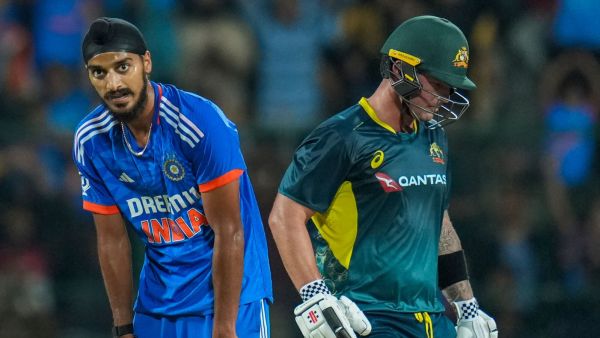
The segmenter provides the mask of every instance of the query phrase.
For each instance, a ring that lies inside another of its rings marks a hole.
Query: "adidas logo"
[[[119,178],[119,181],[127,183],[133,183],[136,182],[125,173],[122,173]]]

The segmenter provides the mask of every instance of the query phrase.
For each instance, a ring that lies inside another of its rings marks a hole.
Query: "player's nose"
[[[121,88],[122,87],[122,83],[121,78],[119,75],[114,72],[109,72],[106,76],[106,87],[107,91],[115,91]]]

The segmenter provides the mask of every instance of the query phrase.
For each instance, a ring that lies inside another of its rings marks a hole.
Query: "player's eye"
[[[91,75],[95,78],[100,78],[104,76],[105,72],[101,69],[96,68],[91,70]]]
[[[119,65],[117,69],[120,72],[126,72],[130,67],[131,66],[127,63],[123,63]]]

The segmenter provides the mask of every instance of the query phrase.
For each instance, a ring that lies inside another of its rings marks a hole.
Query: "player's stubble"
[[[148,74],[144,73],[143,72],[142,77],[143,85],[139,96],[133,107],[127,111],[114,112],[111,108],[110,112],[119,122],[126,123],[130,122],[137,118],[143,110],[146,104],[148,98],[147,89],[149,80],[148,78]],[[133,92],[128,88],[124,88],[116,91],[108,92],[103,99],[108,107],[109,106],[107,102],[109,102],[110,98],[114,96],[120,96],[129,94],[133,96]]]

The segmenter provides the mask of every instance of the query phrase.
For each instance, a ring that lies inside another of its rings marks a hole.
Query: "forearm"
[[[98,246],[99,260],[106,290],[112,312],[114,325],[118,326],[131,323],[133,318],[132,311],[133,298],[132,293],[133,287],[132,272],[131,249],[130,243],[127,235],[115,241],[99,239]]]
[[[438,254],[439,256],[448,254],[462,250],[462,246],[459,238],[451,222],[447,211],[446,211],[443,218],[441,231],[439,243],[439,250]]]
[[[244,262],[244,234],[240,225],[236,231],[224,231],[216,234],[215,239],[213,255],[213,281],[215,302],[214,300],[215,322],[227,326],[234,330],[238,312],[241,290]]]
[[[463,250],[459,237],[454,228],[451,222],[447,210],[444,214],[439,244],[439,256],[449,255]],[[463,261],[464,267],[465,279],[454,283],[445,287],[442,291],[447,300],[450,302],[466,300],[473,298],[473,292],[469,281],[467,277],[468,273],[466,270],[466,262]],[[446,267],[446,269],[452,269],[452,267]]]
[[[322,278],[320,273],[316,265],[315,257],[313,251],[313,247],[307,232],[303,231],[272,231],[280,255],[287,272],[297,290],[311,281]],[[298,224],[289,228],[303,226]]]
[[[287,198],[281,195],[278,195],[269,219],[269,224],[271,231],[284,265],[289,276],[297,290],[306,284],[322,277],[317,267],[312,245],[309,235],[306,229],[306,222],[311,211],[304,209]]]

